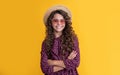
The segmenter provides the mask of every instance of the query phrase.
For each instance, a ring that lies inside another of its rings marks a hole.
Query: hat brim
[[[53,6],[47,10],[47,11],[44,16],[43,20],[45,25],[47,25],[47,20],[50,15],[52,11],[59,10],[59,9],[64,11],[69,14],[67,15],[70,17],[72,17],[70,10],[66,7],[62,5],[56,5],[54,6]]]

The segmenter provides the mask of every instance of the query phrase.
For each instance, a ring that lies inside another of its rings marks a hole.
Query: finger
[[[74,58],[76,57],[77,53],[75,54],[73,54],[71,58],[75,59]]]
[[[74,51],[70,54],[73,55],[77,53],[78,52]]]
[[[73,51],[69,54],[72,55],[76,52]]]
[[[72,58],[76,57],[77,53],[74,49],[70,54],[68,58],[70,59],[74,59]]]
[[[76,53],[75,52],[74,49],[71,53],[72,54]]]
[[[74,49],[71,53],[75,53]]]
[[[74,53],[70,55],[70,58],[73,59],[75,55]]]
[[[74,51],[75,54],[78,52]]]

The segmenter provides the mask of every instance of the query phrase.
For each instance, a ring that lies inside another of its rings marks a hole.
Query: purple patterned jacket
[[[48,57],[45,50],[45,45],[44,40],[42,44],[41,56],[41,60],[40,64],[42,71],[45,75],[79,75],[77,71],[77,67],[79,66],[80,62],[80,52],[78,38],[75,38],[74,43],[74,50],[78,51],[77,52],[77,54],[75,58],[73,59],[67,59],[67,58],[69,55],[70,54],[66,53],[66,58],[64,59],[62,59],[61,55],[60,57],[60,48],[61,46],[60,37],[57,38],[56,39],[55,37],[54,42],[51,54],[52,56],[52,60],[63,60],[64,63],[66,67],[65,69],[64,67],[64,69],[57,72],[53,72],[53,68],[54,66],[47,65],[49,64],[47,63]]]

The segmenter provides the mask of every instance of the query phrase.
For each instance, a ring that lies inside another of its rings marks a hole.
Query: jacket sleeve
[[[48,59],[47,55],[45,51],[45,45],[43,41],[42,45],[41,54],[41,63],[40,61],[42,72],[46,74],[50,74],[53,73],[53,66],[48,65],[47,61]]]
[[[80,53],[79,44],[77,36],[74,41],[74,48],[77,53],[76,57],[73,59],[67,59],[63,60],[63,61],[65,65],[67,70],[74,69],[79,66],[80,62]]]

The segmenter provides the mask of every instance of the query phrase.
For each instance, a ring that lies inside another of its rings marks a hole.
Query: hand
[[[61,67],[65,68],[65,65],[63,61],[61,60],[52,60],[48,59],[47,63],[48,61],[48,65],[51,65]]]
[[[77,52],[73,50],[68,57],[68,59],[74,59],[76,57],[77,53]]]
[[[54,65],[54,60],[48,59],[48,61],[47,61],[49,65]]]

